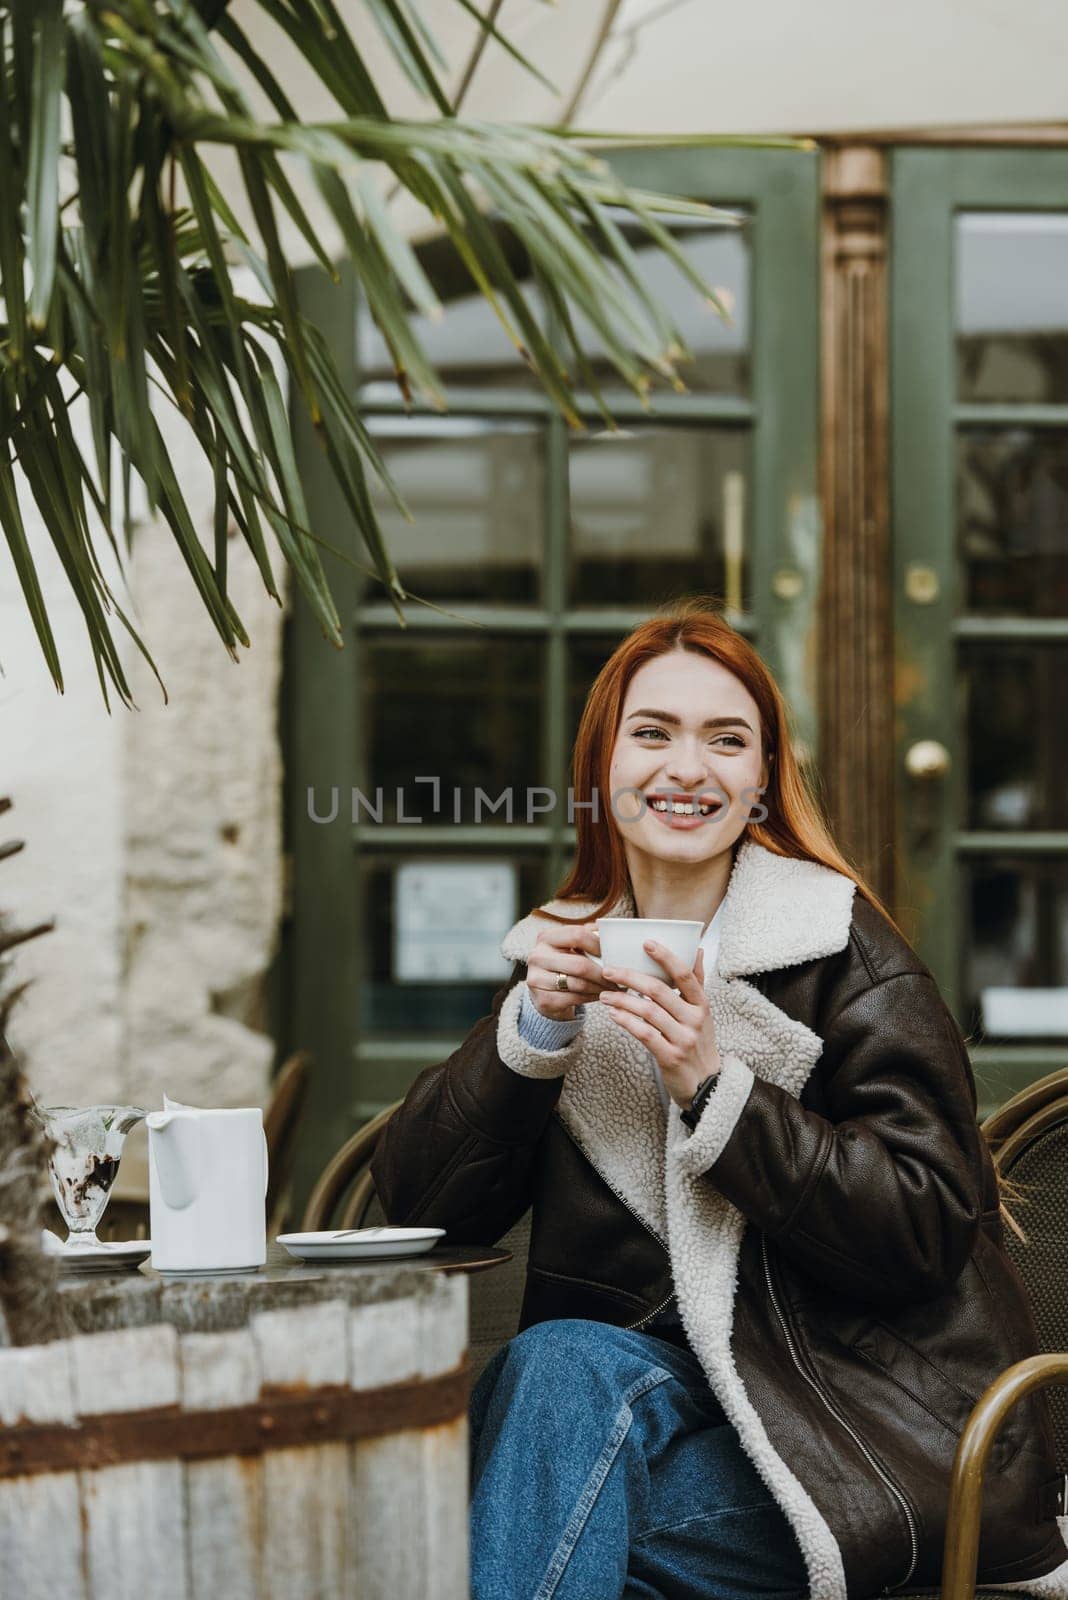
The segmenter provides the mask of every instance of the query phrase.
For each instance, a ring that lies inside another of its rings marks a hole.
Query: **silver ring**
[[[557,975],[556,989],[562,991],[569,991],[568,978],[566,973],[562,972]]]

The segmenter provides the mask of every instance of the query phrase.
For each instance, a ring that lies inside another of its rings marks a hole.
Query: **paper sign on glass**
[[[498,980],[510,971],[510,964],[499,952],[500,941],[518,918],[518,873],[513,861],[471,861],[403,863],[394,873],[393,982],[450,982]]]

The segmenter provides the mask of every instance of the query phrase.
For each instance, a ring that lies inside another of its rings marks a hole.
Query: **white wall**
[[[609,44],[583,103],[579,126],[662,132],[802,133],[841,130],[1065,120],[1064,74],[1068,63],[1068,32],[1062,0],[896,0],[891,6],[870,0],[752,0],[744,6],[724,6],[704,0],[682,0],[667,8],[661,0],[624,0]]]

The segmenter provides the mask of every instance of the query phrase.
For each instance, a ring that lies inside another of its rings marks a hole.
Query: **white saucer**
[[[291,1255],[303,1260],[340,1259],[364,1259],[416,1255],[430,1251],[446,1231],[440,1228],[410,1228],[382,1226],[361,1229],[356,1232],[341,1230],[280,1234],[277,1240]]]
[[[149,1257],[152,1247],[150,1240],[102,1241],[95,1245],[62,1240],[48,1229],[42,1229],[42,1243],[45,1253],[56,1258],[62,1270],[76,1272],[100,1272],[129,1270],[137,1267]]]

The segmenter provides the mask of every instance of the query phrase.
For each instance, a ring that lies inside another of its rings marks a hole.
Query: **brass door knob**
[[[935,740],[921,740],[911,746],[905,755],[905,768],[911,777],[922,780],[942,779],[948,773],[951,763],[950,754],[943,744]]]

